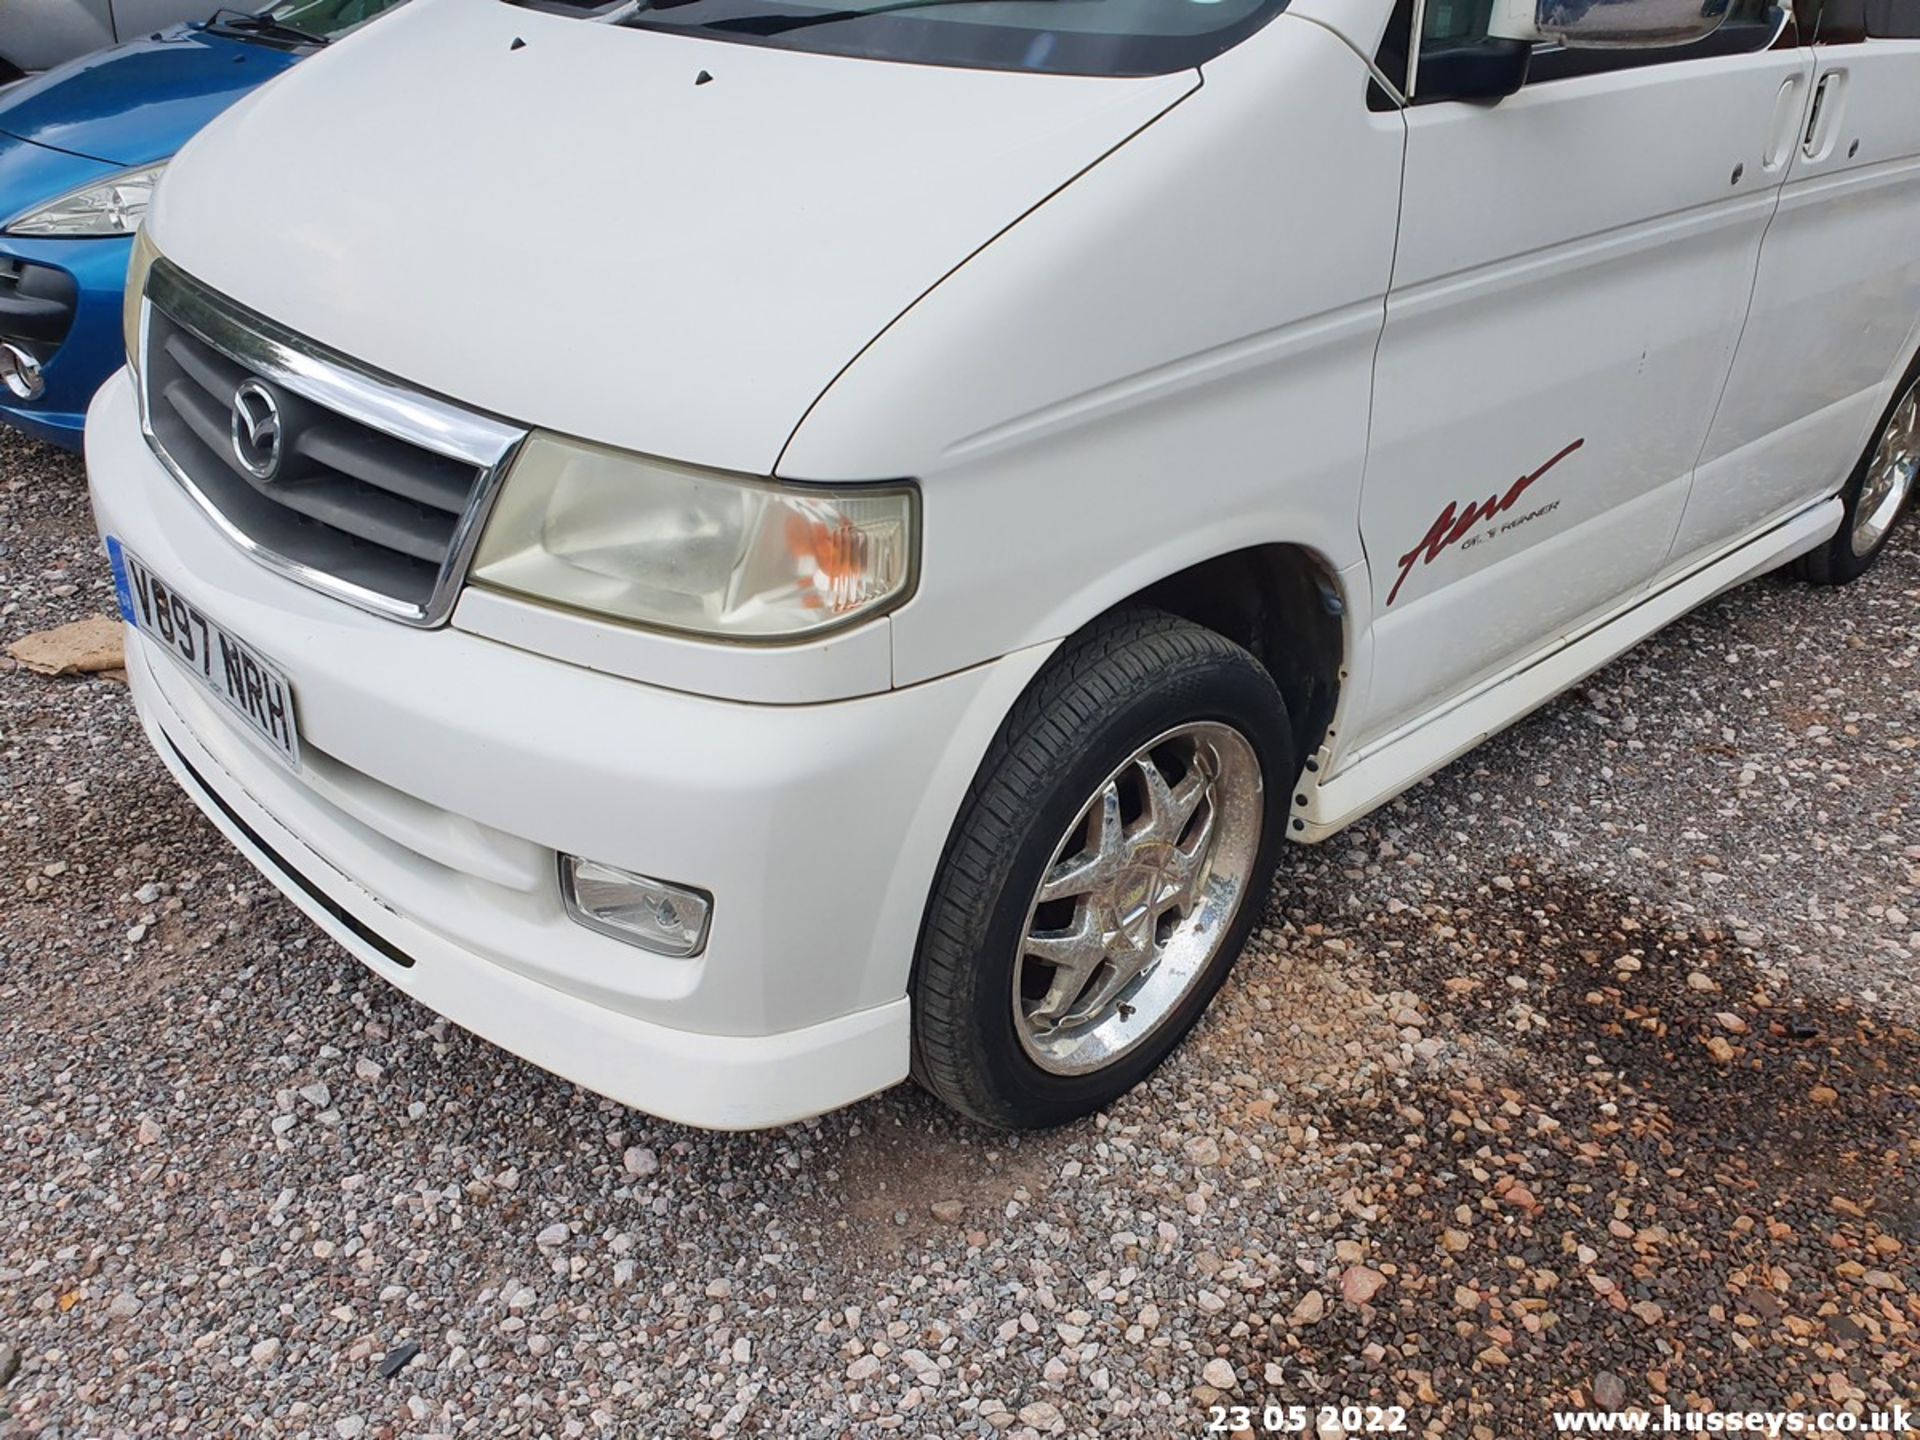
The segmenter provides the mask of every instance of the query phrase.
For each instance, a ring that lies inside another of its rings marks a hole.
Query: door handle
[[[1783,82],[1777,95],[1762,162],[1763,168],[1768,173],[1777,172],[1787,163],[1794,143],[1800,138],[1804,95],[1808,77],[1794,73]]]
[[[1826,159],[1833,149],[1844,104],[1848,71],[1833,70],[1822,76],[1814,92],[1802,148],[1807,159],[1816,162]]]

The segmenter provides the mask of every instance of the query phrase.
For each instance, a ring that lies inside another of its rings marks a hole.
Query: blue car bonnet
[[[179,26],[146,39],[115,48],[0,91],[0,133],[117,167],[139,165],[165,159],[231,104],[303,58],[301,53],[249,42],[195,27]],[[30,194],[0,174],[0,206],[10,197]],[[38,201],[58,190],[31,194]]]
[[[0,91],[0,227],[57,197],[129,167],[167,160],[201,128],[232,104],[304,57],[305,52],[252,43],[195,27],[178,27],[156,36],[86,58]],[[87,406],[98,387],[124,361],[120,313],[131,239],[125,236],[86,237],[0,235],[0,337],[41,364],[42,394],[23,400],[0,388],[0,421],[58,445],[78,449]]]
[[[0,226],[8,222],[14,213],[114,172],[118,167],[106,162],[21,141],[0,133]]]

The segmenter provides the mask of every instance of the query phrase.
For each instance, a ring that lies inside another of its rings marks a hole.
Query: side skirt
[[[1309,771],[1296,794],[1289,838],[1303,844],[1317,843],[1361,818],[1488,738],[1531,713],[1649,636],[1715,596],[1816,548],[1838,530],[1844,505],[1834,497],[1803,510],[1598,621],[1553,643],[1518,665],[1428,713],[1359,752],[1337,772],[1319,780]]]

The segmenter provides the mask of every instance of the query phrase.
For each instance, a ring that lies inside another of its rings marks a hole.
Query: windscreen
[[[1198,66],[1246,38],[1284,8],[1285,0],[852,0],[621,0],[617,3],[576,3],[572,0],[520,0],[526,7],[567,14],[614,26],[691,34],[710,39],[905,63],[1081,75],[1132,76],[1162,74]]]
[[[345,34],[395,6],[403,0],[283,0],[264,12],[277,22],[308,34],[331,40]]]

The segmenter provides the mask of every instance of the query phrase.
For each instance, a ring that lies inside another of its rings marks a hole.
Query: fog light
[[[34,401],[45,392],[45,382],[40,363],[30,352],[10,342],[0,341],[0,383],[12,397],[22,401]]]
[[[570,917],[584,926],[661,955],[682,959],[698,954],[704,946],[712,908],[711,897],[703,892],[564,854],[560,858],[561,891]]]

